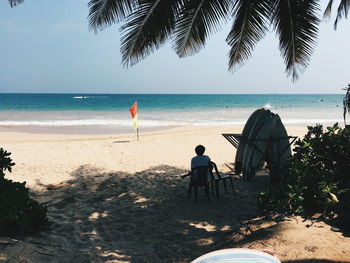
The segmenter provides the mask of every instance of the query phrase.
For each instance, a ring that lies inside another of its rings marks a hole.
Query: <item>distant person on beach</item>
[[[194,169],[201,166],[207,166],[211,164],[211,160],[210,160],[209,156],[205,155],[204,156],[205,148],[203,145],[199,145],[195,147],[195,151],[197,155],[191,159],[191,172],[182,176],[182,178],[184,178],[192,174],[193,171],[195,171]]]

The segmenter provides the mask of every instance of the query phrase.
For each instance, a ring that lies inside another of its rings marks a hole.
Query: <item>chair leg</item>
[[[232,189],[234,195],[237,196],[234,186],[232,178],[230,176],[230,181]]]
[[[219,197],[219,186],[218,181],[215,181],[215,186],[217,194],[218,199]]]
[[[226,177],[223,181],[225,193],[226,194],[229,192],[227,190]]]
[[[207,195],[208,201],[210,201],[210,197],[209,184],[205,185],[205,194]]]
[[[193,185],[192,178],[190,180],[188,192],[188,197],[191,197],[191,193]]]
[[[198,200],[198,186],[195,185],[194,187],[195,201],[196,203]]]

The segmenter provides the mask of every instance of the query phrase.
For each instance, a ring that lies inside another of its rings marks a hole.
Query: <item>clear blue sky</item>
[[[322,23],[318,46],[315,51],[308,69],[294,85],[284,72],[284,64],[278,48],[278,44],[273,31],[257,46],[252,57],[244,66],[234,73],[228,72],[227,65],[229,48],[224,41],[230,26],[225,26],[222,31],[212,36],[203,50],[198,54],[187,58],[179,59],[168,44],[134,67],[126,69],[122,67],[119,48],[120,38],[119,25],[114,25],[96,35],[88,30],[88,0],[82,1],[62,0],[58,1],[36,0],[28,0],[22,5],[11,9],[6,1],[2,0],[0,6],[0,92],[116,93],[263,93],[343,93],[342,89],[350,80],[350,52],[349,48],[350,38],[350,21],[342,20],[337,31],[333,30],[334,13],[331,21]]]

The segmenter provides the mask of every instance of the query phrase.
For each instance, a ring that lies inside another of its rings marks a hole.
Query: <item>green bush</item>
[[[328,127],[325,131],[322,126],[308,127],[308,131],[303,140],[298,140],[295,145],[294,154],[291,158],[288,164],[288,175],[278,184],[273,185],[259,194],[258,199],[259,206],[267,210],[297,214],[304,214],[323,213],[324,216],[331,217],[337,215],[344,220],[349,220],[350,209],[348,208],[350,200],[349,198],[350,190],[350,128],[342,129],[336,124],[332,127]]]
[[[6,170],[11,172],[11,167],[15,164],[10,157],[10,153],[1,148],[0,149],[0,222],[0,234],[33,234],[45,229],[49,226],[49,222],[47,218],[47,212],[46,207],[29,197],[29,189],[25,187],[25,183],[14,182],[4,178]]]

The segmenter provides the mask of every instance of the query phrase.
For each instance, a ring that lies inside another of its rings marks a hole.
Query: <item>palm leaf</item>
[[[8,0],[11,7],[13,7],[24,2],[24,0]]]
[[[344,15],[346,19],[347,17],[350,5],[350,0],[341,0],[339,6],[338,5],[337,16],[334,25],[335,30],[337,27],[338,21],[342,19],[342,18]]]
[[[229,52],[229,69],[242,65],[251,55],[256,43],[263,38],[267,30],[267,21],[269,13],[269,0],[237,0],[234,9],[234,21],[226,41],[231,48]]]
[[[122,34],[121,48],[123,64],[126,66],[131,66],[139,62],[161,46],[169,37],[173,31],[175,26],[175,16],[177,12],[180,0],[142,0],[140,3],[139,8],[128,17],[125,25],[121,26]]]
[[[89,16],[88,14],[89,24],[90,28],[96,31],[101,30],[114,23],[117,23],[123,20],[128,15],[132,12],[133,8],[137,5],[137,0],[92,0],[88,3],[89,9]]]
[[[315,47],[318,33],[319,18],[317,16],[317,12],[319,9],[318,0],[277,0],[273,10],[272,21],[279,37],[279,44],[282,55],[285,61],[287,74],[292,76],[292,80],[295,81],[298,77],[307,67],[314,48]]]
[[[177,54],[181,57],[193,54],[197,52],[203,47],[208,36],[209,35],[219,30],[221,22],[227,18],[231,1],[229,0],[200,0],[196,1],[188,0],[181,6],[180,11],[179,18],[176,23],[175,33],[174,31],[175,41],[174,48]]]
[[[323,15],[324,17],[325,18],[330,17],[332,9],[333,1],[334,0],[329,0],[328,4],[325,10]]]

